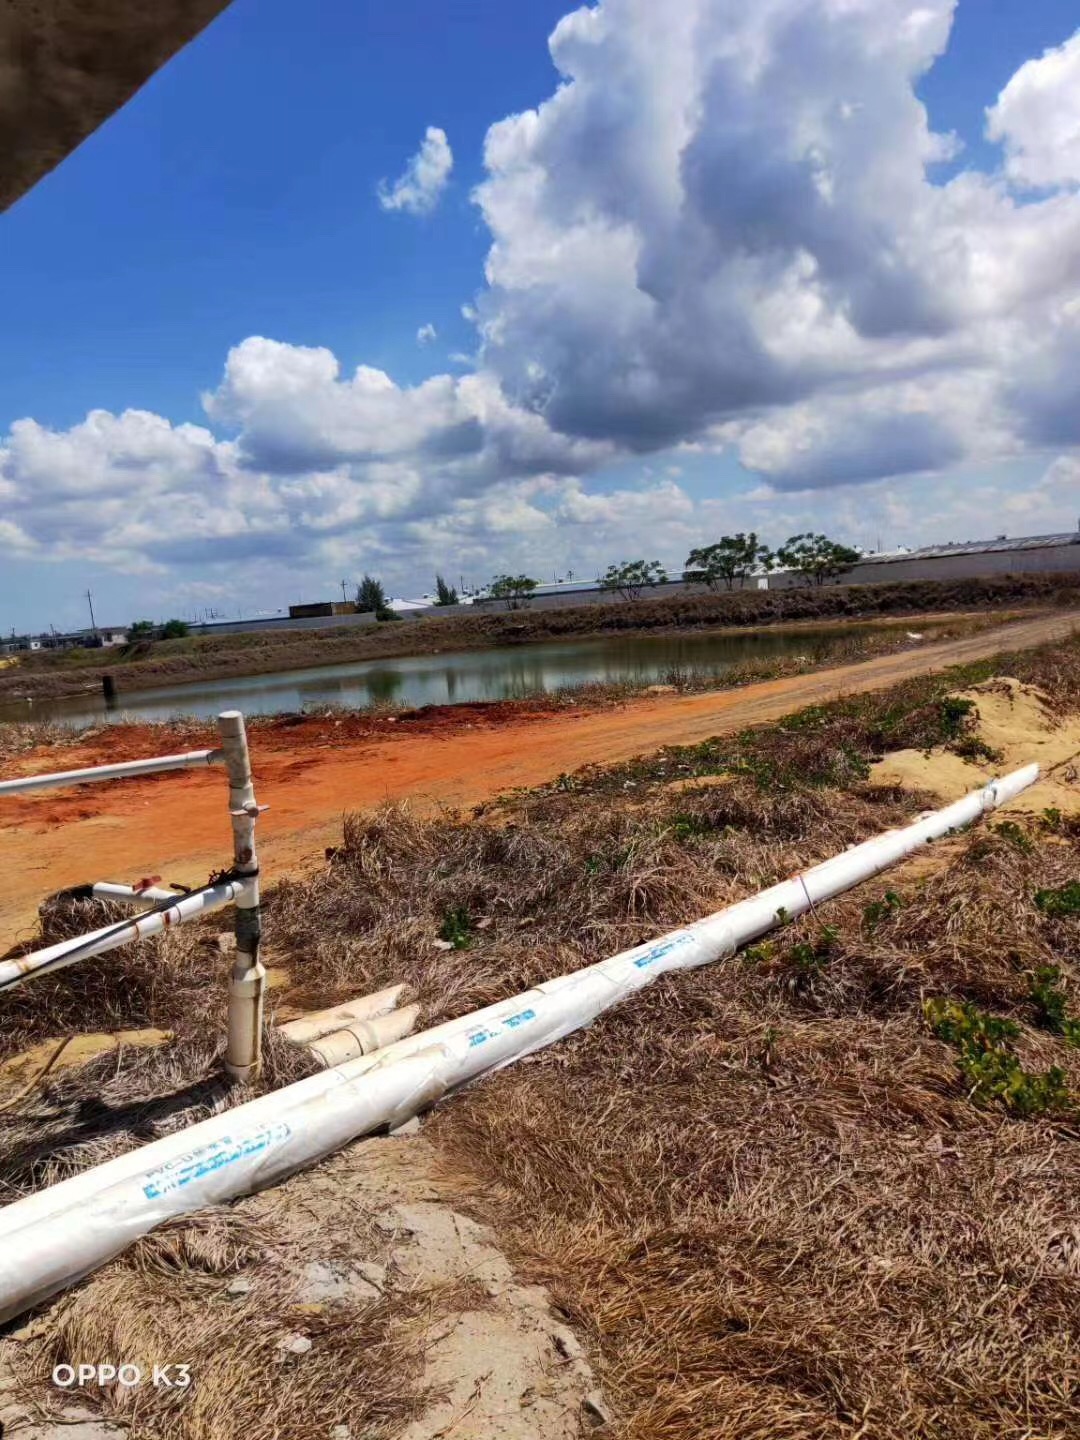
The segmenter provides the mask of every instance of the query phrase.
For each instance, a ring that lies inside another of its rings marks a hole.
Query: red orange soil
[[[270,807],[259,823],[260,857],[268,879],[318,866],[326,846],[337,842],[343,813],[405,796],[422,809],[471,805],[513,787],[535,785],[588,763],[613,763],[669,744],[688,743],[775,719],[803,706],[889,685],[908,677],[1061,638],[1080,626],[1080,611],[1030,619],[965,638],[819,672],[706,694],[649,696],[612,708],[545,709],[542,705],[468,706],[417,712],[412,718],[367,716],[287,718],[254,727],[252,746],[258,798]],[[63,886],[96,879],[129,881],[153,872],[169,881],[198,882],[229,859],[229,838],[223,778],[215,769],[0,799],[0,942],[9,943],[32,932],[40,899]],[[5,765],[5,776],[74,767],[213,744],[212,731],[135,725],[99,731],[75,746],[34,750]]]

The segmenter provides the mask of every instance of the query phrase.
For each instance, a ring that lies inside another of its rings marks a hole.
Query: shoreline
[[[772,633],[790,637],[836,635],[837,641],[822,655],[765,657],[734,662],[725,672],[691,668],[679,679],[586,680],[503,699],[436,701],[418,705],[389,701],[356,706],[334,701],[313,702],[299,710],[254,711],[245,716],[250,729],[297,717],[336,714],[392,723],[424,715],[470,709],[486,715],[516,715],[520,710],[555,713],[566,708],[595,709],[626,702],[644,694],[670,691],[682,694],[741,687],[758,682],[806,674],[928,644],[960,639],[1025,619],[1034,619],[1048,612],[1029,609],[981,614],[968,612],[878,618],[862,621],[794,622],[765,627]],[[126,714],[124,701],[137,709],[141,700],[155,691],[120,691],[115,711],[88,720],[61,716],[40,718],[29,699],[25,713],[8,714],[14,705],[0,703],[0,731],[37,725],[70,733],[72,744],[87,730],[144,727],[176,733],[193,728],[200,733],[212,723],[208,718],[183,711],[180,696],[176,712],[168,718],[152,720]],[[741,638],[761,633],[761,627],[726,627],[716,631],[700,628],[669,631],[623,632],[621,637],[631,642],[643,639],[700,639],[711,634]],[[44,698],[43,705],[71,703],[96,695],[96,687],[79,694]],[[175,681],[169,688],[183,689],[223,683],[207,675],[185,681]],[[328,675],[378,661],[344,661],[337,664],[307,669],[325,669]],[[562,641],[569,645],[609,642],[610,633]],[[899,633],[913,623],[922,627],[923,640],[911,642]],[[469,650],[435,652],[448,657],[478,652]],[[285,676],[303,671],[263,672]],[[0,742],[0,759],[7,748]]]
[[[328,675],[360,666],[422,659],[434,656],[451,657],[502,650],[529,651],[545,645],[583,645],[623,640],[630,642],[652,639],[673,641],[698,639],[709,636],[737,639],[766,632],[776,635],[849,634],[854,639],[917,624],[932,632],[957,624],[982,629],[1048,613],[1046,605],[1027,605],[993,610],[915,611],[902,614],[786,619],[754,624],[679,625],[610,629],[570,635],[543,636],[514,643],[501,639],[459,645],[411,647],[397,653],[313,661],[311,654],[291,660],[288,655],[252,655],[252,664],[238,669],[235,657],[185,673],[137,676],[137,664],[79,667],[77,674],[41,677],[42,683],[17,696],[6,693],[0,674],[0,726],[34,721],[38,717],[21,709],[38,704],[72,702],[100,696],[102,675],[111,674],[117,681],[117,708],[122,710],[126,699],[136,706],[142,697],[161,689],[182,689],[232,680],[325,671]],[[123,683],[131,677],[145,680],[135,687]],[[103,718],[78,724],[110,723]],[[66,724],[62,716],[46,723]],[[718,672],[714,681],[722,684],[725,676]],[[53,688],[60,681],[67,682],[61,690]],[[557,696],[557,690],[537,693]],[[479,701],[458,703],[502,703]]]
[[[716,629],[731,634],[783,626],[866,624],[969,613],[1005,615],[1011,612],[1063,607],[1080,602],[1080,576],[1028,575],[968,581],[693,594],[606,605],[511,611],[403,621],[353,630],[256,632],[144,642],[106,652],[38,652],[0,670],[0,710],[25,699],[60,699],[98,691],[104,674],[112,674],[120,695],[175,684],[310,669],[314,650],[320,665],[330,666],[563,641],[702,633]]]
[[[703,693],[646,695],[604,707],[521,708],[510,718],[497,708],[442,707],[408,720],[391,716],[280,717],[254,729],[252,751],[259,799],[270,807],[260,822],[260,857],[274,881],[320,868],[327,848],[340,844],[343,814],[402,803],[418,814],[466,810],[514,790],[551,783],[585,765],[609,765],[672,745],[697,744],[717,734],[731,734],[834,699],[887,687],[900,681],[1063,639],[1080,630],[1080,609],[1021,622],[968,637],[809,673]],[[133,880],[151,866],[170,882],[199,883],[226,860],[229,844],[220,778],[191,771],[0,799],[0,864],[6,877],[0,927],[8,944],[32,933],[43,893],[95,879]],[[102,727],[70,746],[63,769],[127,757],[117,751],[120,734]],[[45,744],[8,759],[6,773],[24,774],[58,769],[56,749]],[[143,756],[167,731],[135,725],[122,730],[125,750]]]

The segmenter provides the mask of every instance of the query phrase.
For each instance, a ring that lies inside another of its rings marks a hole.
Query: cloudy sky
[[[238,1],[62,167],[0,220],[0,629],[80,624],[88,584],[104,621],[214,609],[227,615],[331,596],[369,569],[404,596],[430,589],[435,569],[481,581],[500,569],[591,574],[613,560],[643,556],[679,566],[692,546],[750,527],[774,544],[809,525],[856,544],[889,545],[1074,528],[1080,508],[1080,36],[1073,0],[610,0],[574,11],[546,0]]]

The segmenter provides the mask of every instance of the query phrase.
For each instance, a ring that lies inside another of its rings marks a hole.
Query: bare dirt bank
[[[646,697],[613,709],[552,711],[518,706],[506,720],[493,713],[500,707],[459,707],[406,722],[374,724],[368,717],[314,718],[260,728],[254,750],[259,799],[270,807],[260,822],[260,853],[268,878],[309,870],[321,863],[324,848],[339,841],[342,814],[406,796],[422,811],[476,804],[512,788],[537,785],[587,764],[609,764],[671,744],[685,744],[774,720],[801,707],[888,686],[909,677],[1060,639],[1080,628],[1080,610],[1018,622],[971,637],[819,672],[708,694]],[[152,870],[169,881],[198,882],[226,860],[228,847],[221,776],[190,773],[0,800],[0,868],[5,876],[0,925],[5,943],[33,932],[40,899],[59,888],[93,879],[135,880]],[[64,768],[100,763],[119,754],[163,753],[171,744],[167,729],[135,726],[98,733],[81,745],[62,750]],[[57,753],[31,751],[6,767],[11,775],[58,768]],[[197,744],[190,729],[178,739],[177,749]]]

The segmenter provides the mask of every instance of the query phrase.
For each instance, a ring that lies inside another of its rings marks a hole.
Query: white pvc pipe
[[[156,757],[68,771],[48,773],[0,782],[0,796],[30,792],[38,790],[106,781],[119,778],[201,767],[222,762],[221,750],[203,749],[169,756]]]
[[[94,882],[90,888],[93,896],[97,898],[150,905],[163,901],[176,899],[182,892],[151,886],[140,889],[127,885],[111,882]]]
[[[81,936],[77,936],[21,957],[0,962],[0,993],[44,972],[51,972],[185,923],[225,906],[240,895],[244,886],[238,881],[228,881],[183,897],[167,891],[171,903],[168,908],[135,916],[121,927],[108,925]]]
[[[334,1066],[357,1057],[374,1053],[405,1037],[413,1031],[420,1012],[420,1006],[415,1004],[370,1020],[355,1020],[347,1027],[334,1031],[311,1043],[307,1049],[326,1066]]]
[[[371,1055],[328,1070],[118,1157],[14,1203],[0,1211],[0,1321],[11,1318],[83,1276],[168,1219],[262,1188],[382,1125],[394,1127],[455,1088],[530,1053],[590,1023],[597,1015],[667,973],[712,962],[1018,795],[1038,778],[1038,766],[1030,765],[900,830],[890,831],[699,922],[480,1011],[407,1038]]]
[[[259,869],[255,845],[255,824],[259,811],[254,792],[246,732],[242,713],[233,709],[217,716],[223,756],[229,779],[229,801],[234,843],[234,873],[242,880],[236,894],[236,948],[229,989],[225,1069],[234,1081],[248,1084],[257,1077],[261,1062],[261,1039],[266,981],[266,973],[259,957],[261,931]]]
[[[278,1027],[279,1033],[293,1044],[304,1045],[348,1026],[354,1022],[371,1020],[387,1014],[396,1006],[404,990],[404,985],[399,984],[318,1012],[313,1012]]]

